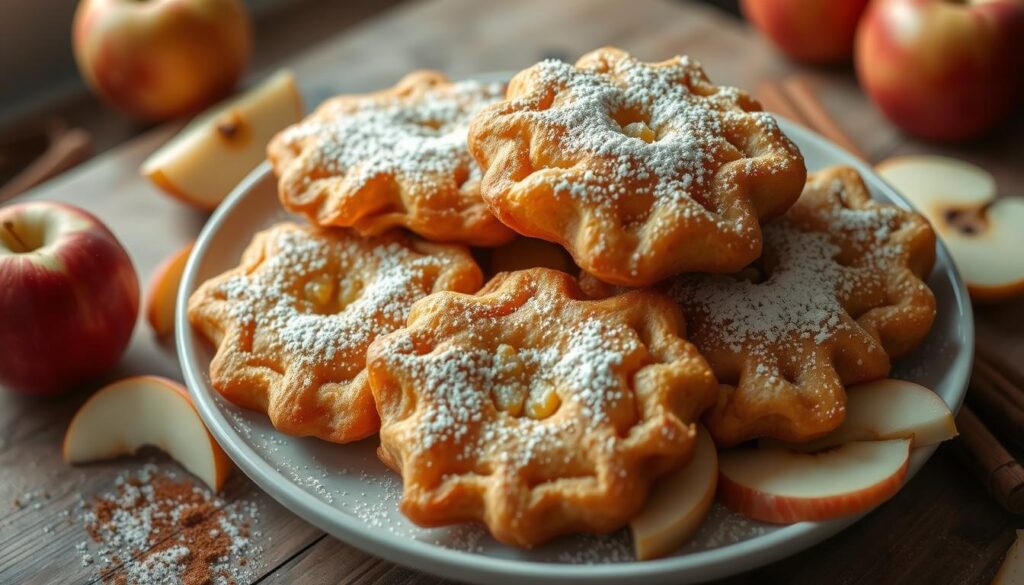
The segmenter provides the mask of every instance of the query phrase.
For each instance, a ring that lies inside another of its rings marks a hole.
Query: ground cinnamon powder
[[[253,541],[252,525],[258,517],[255,504],[243,502],[226,502],[190,478],[147,465],[142,470],[119,475],[113,491],[84,503],[83,523],[99,554],[98,568],[108,581],[119,585],[181,582],[188,585],[232,584],[251,575],[258,565],[254,556],[260,551]],[[85,564],[90,564],[93,556],[80,546]]]

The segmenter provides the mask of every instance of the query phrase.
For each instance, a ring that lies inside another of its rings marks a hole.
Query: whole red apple
[[[136,320],[139,304],[138,280],[128,255],[110,231],[94,216],[78,208],[53,202],[27,202],[0,209],[0,385],[29,394],[46,395],[59,393],[106,372],[116,364],[128,343]]]
[[[852,56],[855,32],[860,18],[869,0],[742,0],[741,8],[746,18],[753,24],[781,50],[791,58],[805,63],[822,64],[848,62]]]
[[[893,123],[909,133],[928,139],[951,141],[976,137],[991,129],[1008,115],[1014,107],[1021,104],[1021,92],[1024,88],[1024,0],[875,0],[867,10],[857,33],[855,63],[860,83],[874,102]]]
[[[82,0],[78,6],[73,25],[73,47],[80,71],[91,86],[110,103],[129,114],[143,119],[160,120],[198,112],[228,94],[234,87],[244,71],[251,52],[251,23],[241,0]]]

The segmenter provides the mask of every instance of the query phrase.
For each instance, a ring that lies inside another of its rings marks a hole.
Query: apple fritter
[[[435,526],[468,521],[484,522],[498,541],[529,547],[570,531],[607,532],[623,526],[640,510],[653,480],[687,463],[695,446],[697,417],[714,403],[717,385],[705,360],[687,340],[682,313],[671,298],[656,292],[636,291],[598,301],[586,300],[573,277],[555,270],[538,268],[496,275],[478,295],[438,292],[418,302],[412,309],[407,327],[373,341],[366,362],[382,422],[380,458],[403,476],[402,512],[418,525]]]
[[[268,156],[279,179],[279,195],[284,206],[320,225],[351,227],[366,235],[375,235],[397,226],[404,227],[429,240],[487,246],[505,243],[515,235],[492,215],[479,195],[480,170],[467,151],[466,136],[469,117],[479,109],[504,97],[504,84],[469,81],[452,83],[439,73],[419,70],[406,76],[393,88],[365,95],[341,95],[328,100],[303,121],[280,132],[268,145]]]
[[[239,266],[205,282],[190,298],[188,310],[191,323],[218,347],[209,369],[212,386],[226,398],[242,407],[266,412],[277,430],[295,436],[313,436],[340,444],[375,434],[380,424],[365,370],[366,349],[375,338],[402,327],[414,302],[442,289],[471,293],[480,287],[483,275],[465,248],[458,246],[428,243],[396,231],[377,237],[361,237],[353,231],[282,223],[257,234],[243,255]]]
[[[765,252],[759,260],[734,275],[682,275],[661,285],[679,302],[688,316],[690,338],[710,363],[721,385],[718,403],[703,419],[718,444],[726,447],[755,437],[770,437],[793,442],[809,440],[835,429],[845,418],[846,386],[887,377],[892,360],[912,351],[929,332],[936,313],[935,297],[923,280],[931,271],[935,257],[935,235],[927,221],[916,213],[874,201],[857,172],[850,167],[833,167],[811,174],[801,197],[783,217],[765,227]],[[584,274],[581,285],[593,298],[611,294],[618,290]]]
[[[585,55],[574,65],[548,59],[516,75],[508,86],[507,99],[479,111],[469,126],[469,148],[485,173],[480,192],[498,218],[520,234],[563,244],[581,268],[610,283],[629,286],[650,285],[675,274],[694,271],[735,272],[761,255],[761,221],[781,214],[798,198],[806,175],[802,154],[754,99],[736,88],[712,85],[698,64],[685,56],[658,63],[644,63],[617,49],[604,48]]]

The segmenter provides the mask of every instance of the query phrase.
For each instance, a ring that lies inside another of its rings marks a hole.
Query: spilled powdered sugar
[[[348,105],[331,110],[331,104],[308,120],[285,131],[284,140],[294,142],[310,139],[315,141],[309,163],[345,177],[357,187],[381,175],[395,175],[398,182],[407,186],[421,184],[452,183],[444,187],[457,189],[461,180],[480,176],[479,169],[468,153],[466,139],[469,120],[479,109],[504,97],[504,84],[466,81],[437,89],[429,88],[414,100],[398,97],[383,100],[370,97],[357,101],[354,107]]]
[[[91,539],[75,545],[83,566],[93,566],[104,581],[120,584],[154,584],[173,583],[227,585],[257,578],[262,568],[262,548],[255,540],[263,535],[253,527],[259,520],[259,509],[253,501],[223,501],[203,486],[153,464],[147,464],[138,470],[121,473],[116,477],[113,491],[82,502],[80,520]]]
[[[377,244],[350,236],[317,236],[315,229],[287,226],[277,229],[263,264],[252,273],[234,276],[219,287],[228,302],[231,316],[243,326],[254,326],[257,331],[274,331],[272,346],[278,347],[299,363],[325,364],[338,360],[361,360],[367,346],[376,336],[403,325],[413,303],[430,292],[426,287],[425,271],[437,267],[440,259],[420,255],[397,243]],[[319,312],[315,292],[308,296],[303,285],[311,275],[327,273],[328,277],[317,285],[325,288],[329,313]],[[348,304],[337,304],[338,297],[344,297]]]

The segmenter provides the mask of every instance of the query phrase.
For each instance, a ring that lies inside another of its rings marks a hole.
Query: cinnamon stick
[[[988,430],[967,406],[963,406],[956,420],[959,432],[959,440],[970,452],[973,465],[979,471],[984,483],[995,498],[1005,509],[1014,514],[1024,513],[1024,468],[1002,445]]]
[[[1019,366],[1015,366],[990,348],[989,344],[981,339],[977,339],[975,349],[975,362],[983,361],[999,372],[1024,394],[1024,371]]]
[[[796,109],[785,95],[781,88],[777,83],[765,80],[758,83],[756,90],[756,95],[766,110],[773,112],[811,129],[811,127],[807,119]]]
[[[1012,414],[1024,424],[1024,391],[1006,376],[1003,371],[998,369],[986,360],[977,356],[974,363],[974,369],[976,376],[990,385],[1006,399],[1010,404],[1014,405],[1014,410]]]
[[[808,126],[862,160],[866,160],[866,156],[833,119],[803,77],[794,74],[782,82],[782,87],[788,97],[809,123]]]
[[[0,188],[0,202],[7,200],[73,167],[87,159],[92,153],[92,140],[90,134],[81,129],[71,129],[55,137],[45,152],[20,173]]]
[[[1024,444],[1024,392],[1000,371],[980,357],[976,357],[969,391],[967,397],[970,402],[980,408],[986,419],[993,423],[1004,439],[1020,444]]]

